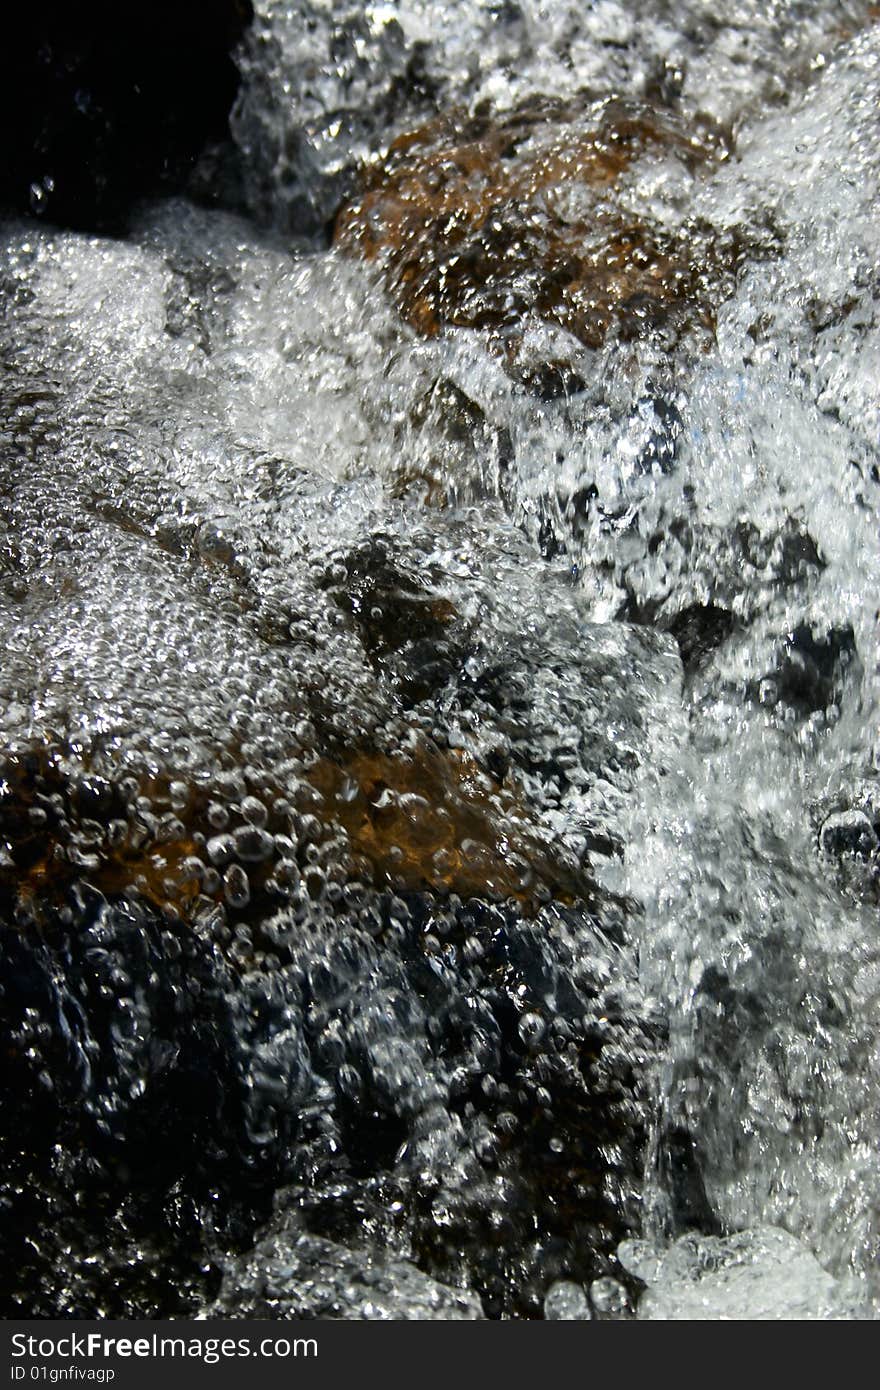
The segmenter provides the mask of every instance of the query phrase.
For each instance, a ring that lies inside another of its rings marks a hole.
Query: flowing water
[[[101,239],[24,221],[2,228],[0,527],[0,900],[5,970],[2,1026],[16,1120],[2,1135],[6,1308],[44,1317],[71,1313],[384,1317],[872,1317],[880,1249],[878,593],[880,29],[860,4],[599,4],[412,1],[376,6],[259,0],[233,121],[249,215],[175,199],[140,207],[125,238]]]

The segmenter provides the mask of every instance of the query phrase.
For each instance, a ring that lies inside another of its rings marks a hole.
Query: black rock
[[[679,1235],[692,1229],[711,1236],[721,1234],[721,1226],[709,1202],[703,1179],[702,1164],[697,1145],[685,1128],[671,1125],[661,1135],[658,1156],[658,1165],[670,1205],[670,1223],[674,1234]]]
[[[206,1282],[198,1268],[205,1211],[225,1224],[233,1188],[258,1220],[260,1174],[271,1183],[273,1157],[247,1137],[257,1129],[247,1062],[249,1042],[239,1027],[237,1002],[223,962],[198,936],[134,900],[113,905],[83,886],[72,893],[66,906],[35,921],[0,926],[0,1044],[4,1057],[0,1135],[0,1208],[2,1220],[0,1306],[5,1316],[157,1315],[161,1311],[183,1310]]]
[[[799,625],[786,634],[778,649],[775,668],[767,674],[757,691],[749,689],[764,704],[788,706],[801,718],[826,709],[840,699],[846,674],[857,662],[857,650],[852,627],[831,628],[823,634],[805,623]]]
[[[728,609],[710,603],[692,605],[682,610],[671,622],[669,629],[676,638],[684,668],[687,672],[700,665],[706,657],[729,637],[735,626],[734,617]]]
[[[657,471],[666,476],[672,473],[677,457],[679,440],[684,430],[684,422],[675,402],[668,399],[648,381],[646,395],[640,403],[641,412],[647,414],[651,420],[650,433],[635,463],[635,471],[640,474],[650,474]]]
[[[819,834],[820,847],[825,854],[835,858],[850,856],[867,859],[877,852],[878,838],[874,825],[864,811],[854,808],[829,815],[822,824]]]

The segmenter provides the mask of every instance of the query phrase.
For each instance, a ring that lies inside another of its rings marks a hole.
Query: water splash
[[[878,673],[876,214],[878,39],[857,7],[746,7],[734,25],[648,5],[637,31],[619,6],[396,6],[352,13],[266,0],[246,54],[235,133],[251,164],[253,205],[274,228],[176,200],[143,209],[126,240],[109,242],[22,224],[3,228],[0,537],[1,902],[8,976],[4,1023],[28,1140],[5,1141],[15,1276],[8,1304],[35,1313],[192,1311],[251,1287],[256,1306],[339,1308],[339,1283],[384,1281],[374,1306],[497,1314],[627,1316],[637,1289],[621,1240],[701,1231],[713,1268],[740,1257],[722,1233],[785,1226],[833,1274],[871,1279],[876,1265]],[[465,170],[480,195],[464,241],[483,256],[478,276],[452,271],[436,202],[438,166],[458,198],[463,131],[483,154],[515,136],[501,181],[482,155]],[[432,210],[420,270],[442,290],[437,324],[414,312],[394,230],[399,158],[415,205]],[[829,1291],[801,1247],[765,1233],[749,1249],[759,1271],[806,1259],[809,1290]],[[510,233],[525,185],[534,215],[512,255],[478,220],[497,194]],[[538,239],[547,258],[567,247],[557,286],[572,314],[530,277]],[[598,224],[592,262],[559,232]],[[324,233],[341,200],[351,236],[328,249]],[[689,273],[673,284],[658,267],[661,243]],[[74,1194],[93,1194],[101,1230],[84,1225]],[[164,1135],[155,1164],[141,1153],[144,1132]],[[711,1308],[742,1306],[724,1279]],[[724,123],[710,158],[692,143]]]

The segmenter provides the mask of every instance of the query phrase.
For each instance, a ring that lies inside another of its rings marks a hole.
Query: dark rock
[[[784,705],[801,718],[825,710],[840,700],[845,680],[850,669],[859,666],[853,629],[849,626],[819,631],[805,623],[796,627],[784,637],[778,649],[776,665],[758,683],[750,685],[748,693],[765,705]]]
[[[247,1232],[266,1215],[283,1129],[269,1147],[253,1143],[256,1115],[248,1065],[248,1037],[259,1025],[247,1022],[246,990],[233,991],[223,962],[201,938],[133,900],[111,906],[97,893],[80,888],[60,911],[45,913],[43,923],[0,928],[0,1037],[4,1058],[0,1136],[2,1231],[2,1307],[5,1316],[154,1316],[186,1309],[213,1287],[203,1257],[204,1225]]]
[[[394,494],[403,495],[420,491],[429,506],[443,506],[450,502],[468,502],[505,492],[506,474],[511,461],[512,449],[509,431],[506,426],[491,422],[480,407],[455,382],[440,376],[416,404],[408,420],[408,429],[416,433],[420,443],[418,473],[403,467],[394,481]]]
[[[635,1229],[649,1101],[638,1071],[657,1041],[640,1015],[631,953],[608,940],[600,916],[551,908],[533,925],[513,909],[419,897],[367,896],[360,910],[339,910],[317,938],[284,927],[272,971],[249,968],[245,935],[223,949],[223,933],[186,927],[131,899],[114,903],[81,888],[58,910],[2,931],[4,1088],[2,1113],[4,1312],[152,1317],[191,1311],[211,1296],[224,1269],[227,1289],[251,1289],[255,1316],[319,1316],[302,1291],[270,1282],[251,1287],[264,1265],[262,1249],[239,1261],[281,1186],[304,1231],[350,1247],[369,1236],[373,1254],[362,1258],[311,1247],[295,1259],[328,1256],[324,1282],[360,1265],[387,1274],[414,1308],[434,1299],[431,1280],[479,1291],[489,1314],[538,1315],[548,1278],[614,1275],[613,1244]],[[401,1267],[394,1252],[402,1247],[426,1275]],[[457,1296],[443,1294],[440,1307],[454,1308]]]
[[[725,608],[711,604],[690,606],[678,613],[668,628],[677,640],[683,665],[686,671],[700,665],[707,655],[723,643],[735,628],[734,616]]]
[[[645,586],[642,561],[636,563],[637,581],[634,585],[625,568],[620,577],[628,595],[618,614],[621,619],[669,630],[678,640],[683,663],[692,672],[704,664],[709,655],[766,609],[782,590],[805,590],[825,568],[826,562],[814,540],[796,517],[788,517],[783,524],[763,532],[746,520],[726,529],[701,525],[681,510],[666,517],[661,509],[661,524],[647,539],[648,554],[667,554],[681,576],[670,595],[661,582],[654,591]],[[712,574],[711,598],[704,597],[706,569]],[[673,442],[678,445],[677,427],[673,422]]]
[[[470,626],[458,619],[454,605],[442,594],[440,573],[416,573],[395,554],[393,545],[377,536],[345,558],[336,574],[327,576],[324,584],[342,610],[351,616],[361,637],[366,652],[377,671],[387,676],[409,705],[416,703],[444,685],[463,663],[470,645]]]
[[[327,974],[304,961],[312,997],[306,1008],[310,1053],[336,1093],[330,1105],[337,1157],[299,1150],[295,1163],[299,1176],[285,1198],[300,1210],[307,1229],[347,1244],[365,1227],[392,1245],[402,1238],[418,1266],[443,1282],[478,1290],[487,1314],[539,1315],[549,1278],[587,1279],[614,1272],[611,1233],[635,1224],[647,1101],[632,1061],[653,1051],[654,1043],[622,996],[635,987],[629,956],[609,944],[598,920],[550,908],[534,927],[509,909],[472,902],[443,908],[428,895],[385,909],[395,912],[369,944],[357,922],[339,923]],[[397,1018],[391,1037],[385,1020]]]
[[[647,441],[635,462],[634,470],[637,475],[659,473],[667,476],[672,473],[678,450],[678,441],[684,429],[684,422],[675,402],[653,388],[652,383],[647,382],[648,393],[639,404],[640,413],[647,414],[651,420],[651,430]]]
[[[777,584],[788,587],[807,577],[825,570],[826,563],[812,536],[792,517],[778,531],[763,534],[750,522],[740,522],[735,529],[736,543],[743,563],[754,571],[769,573]]]
[[[570,363],[561,360],[541,362],[524,367],[516,372],[516,377],[525,387],[529,393],[541,401],[547,403],[561,399],[565,400],[584,391],[586,384],[583,379],[572,367]]]
[[[850,855],[867,860],[878,850],[878,838],[875,827],[865,812],[855,809],[831,814],[822,824],[819,834],[820,847],[825,854],[838,858]]]
[[[880,888],[880,817],[877,813],[877,800],[870,783],[854,804],[845,805],[824,816],[818,829],[817,842],[821,862],[841,887],[861,898],[876,902]]]
[[[661,1134],[658,1147],[658,1171],[668,1200],[671,1231],[676,1236],[692,1229],[707,1234],[721,1234],[721,1225],[712,1209],[706,1193],[697,1146],[687,1131],[679,1127],[671,1127]]]

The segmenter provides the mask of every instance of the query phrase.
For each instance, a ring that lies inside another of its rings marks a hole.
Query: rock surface
[[[346,479],[245,442],[263,413],[225,416],[224,390],[240,391],[242,353],[256,353],[253,390],[277,352],[248,321],[263,275],[294,308],[316,267],[251,241],[227,281],[210,276],[215,220],[205,213],[184,235],[204,236],[197,284],[216,286],[200,321],[180,317],[181,287],[195,275],[162,222],[146,226],[140,246],[17,231],[6,246],[15,277],[11,327],[26,349],[7,378],[3,714],[2,895],[12,1098],[43,1097],[12,1136],[16,1177],[7,1190],[17,1274],[7,1305],[51,1312],[186,1310],[254,1234],[281,1185],[313,1235],[347,1245],[368,1231],[378,1251],[407,1252],[428,1277],[479,1292],[489,1312],[538,1312],[548,1277],[604,1273],[636,1215],[649,1097],[642,1081],[664,1021],[638,992],[632,903],[618,887],[628,805],[680,672],[673,640],[643,629],[588,624],[565,571],[550,572],[500,510],[431,519],[362,478]],[[37,1190],[41,1224],[87,1248],[104,1237],[128,1272],[108,1291],[87,1261],[71,1270],[54,1240],[27,1245],[33,1202]],[[78,1182],[101,1194],[100,1230],[84,1226],[70,1195]],[[156,1164],[140,1152],[139,1136],[152,1129],[165,1136]],[[216,1078],[200,1110],[185,1099],[206,1069]],[[241,249],[240,224],[220,223]]]
[[[319,0],[258,0],[242,63],[244,82],[234,114],[234,128],[245,157],[251,205],[293,230],[313,232],[329,227],[340,204],[355,187],[359,170],[404,132],[457,106],[473,110],[487,103],[506,112],[534,95],[566,100],[581,93],[624,93],[636,100],[657,98],[727,123],[749,113],[756,103],[780,104],[809,78],[815,54],[831,52],[870,19],[871,5],[858,0],[837,4],[784,2],[771,8],[750,0],[709,16],[699,0],[642,0],[637,9],[614,0],[584,6],[577,0],[556,0],[540,5],[468,0],[451,7],[442,0],[394,0],[380,7],[323,3]]]
[[[617,178],[639,160],[666,164],[669,183],[687,183],[702,166],[727,156],[723,134],[705,121],[690,126],[642,103],[545,100],[497,116],[449,117],[398,138],[382,164],[370,169],[366,190],[341,211],[336,226],[336,243],[377,262],[406,319],[421,333],[436,334],[443,325],[489,329],[507,343],[531,316],[558,324],[590,347],[599,347],[613,326],[624,339],[682,317],[710,322],[711,306],[723,295],[723,274],[735,265],[736,248],[717,244],[708,228],[686,223],[677,227],[637,217],[616,194]]]

